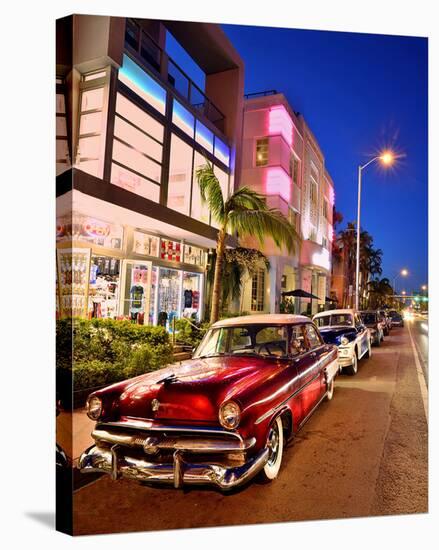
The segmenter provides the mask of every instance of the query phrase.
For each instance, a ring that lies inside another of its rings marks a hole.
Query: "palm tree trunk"
[[[224,258],[225,240],[226,232],[224,228],[219,230],[217,242],[216,256],[216,260],[214,278],[212,294],[212,302],[211,309],[210,322],[213,323],[217,321],[219,317],[219,311],[221,292],[221,281],[223,264]]]

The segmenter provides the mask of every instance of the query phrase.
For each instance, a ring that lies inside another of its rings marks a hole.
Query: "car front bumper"
[[[353,346],[340,346],[338,349],[338,360],[339,366],[340,368],[347,367],[352,365],[354,361],[354,354],[355,352]]]
[[[125,478],[153,484],[172,484],[176,489],[188,485],[212,485],[224,491],[229,490],[244,484],[258,473],[266,464],[270,451],[266,447],[237,465],[229,464],[227,458],[230,454],[243,453],[254,445],[255,440],[226,442],[214,439],[162,438],[133,438],[133,445],[128,442],[126,434],[117,434],[95,430],[92,434],[97,443],[86,450],[79,459],[79,468],[82,473],[91,472],[107,473],[114,479]],[[166,449],[171,459],[161,460],[160,450]],[[199,461],[199,456],[208,457],[212,455],[212,460]]]

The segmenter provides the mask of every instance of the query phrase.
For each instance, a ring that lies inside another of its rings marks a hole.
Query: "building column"
[[[285,263],[284,259],[278,256],[269,256],[268,258],[270,263],[269,276],[269,291],[270,313],[279,313],[280,309],[281,291],[281,281],[283,273]]]

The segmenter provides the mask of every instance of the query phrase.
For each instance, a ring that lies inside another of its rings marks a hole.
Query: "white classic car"
[[[334,344],[338,346],[338,358],[339,368],[351,375],[356,375],[358,368],[358,361],[364,357],[371,357],[371,339],[370,332],[363,323],[359,314],[355,310],[349,309],[337,309],[319,313],[314,316],[313,321],[317,326],[324,341],[328,344]]]

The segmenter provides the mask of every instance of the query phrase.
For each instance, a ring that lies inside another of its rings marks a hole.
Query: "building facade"
[[[225,197],[239,184],[241,157],[242,115],[244,70],[242,61],[218,25],[75,15],[57,21],[57,166],[57,316],[129,318],[143,324],[171,325],[173,318],[186,317],[199,320],[203,316],[208,251],[216,245],[217,227],[206,206],[202,204],[194,171],[208,160],[212,163]],[[166,40],[170,33],[204,72],[204,88],[194,83],[167,52]],[[234,246],[234,239],[230,236],[227,244]]]
[[[300,239],[293,253],[280,249],[268,238],[262,250],[270,262],[270,270],[262,269],[244,284],[241,309],[253,313],[261,311],[274,313],[280,311],[282,292],[300,289],[315,295],[318,299],[293,299],[294,312],[314,313],[325,307],[325,300],[329,297],[331,266],[331,250],[333,235],[332,218],[334,199],[334,184],[325,167],[324,156],[304,118],[293,110],[283,94],[272,91],[246,96],[244,108],[243,153],[241,183],[266,196],[268,205],[281,211],[295,227]],[[252,238],[247,238],[244,245],[260,249],[260,245]]]

